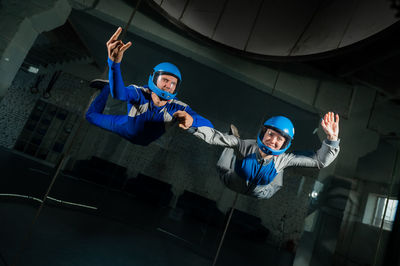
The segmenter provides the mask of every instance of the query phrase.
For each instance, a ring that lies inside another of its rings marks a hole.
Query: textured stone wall
[[[17,75],[13,84],[9,88],[6,94],[0,103],[0,145],[9,148],[13,147],[21,131],[35,104],[35,103],[39,96],[29,92],[29,88],[30,80],[35,78],[33,74],[29,74],[20,70]]]
[[[46,88],[52,76],[51,72],[45,75],[38,87],[39,93],[32,93],[30,89],[35,83],[36,79],[36,75],[20,70],[17,74],[12,84],[9,88],[6,94],[0,103],[0,145],[9,148],[13,147],[37,100],[42,97],[42,93]],[[44,100],[75,113],[81,113],[86,106],[86,104],[93,90],[87,86],[88,82],[67,73],[62,73],[51,91],[51,97]]]

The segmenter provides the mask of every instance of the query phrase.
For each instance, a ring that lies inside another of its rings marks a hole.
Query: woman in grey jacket
[[[321,121],[321,125],[327,137],[323,142],[319,150],[313,153],[305,155],[298,153],[284,153],[290,147],[294,134],[294,128],[292,123],[288,118],[281,116],[276,116],[269,119],[265,122],[256,139],[248,140],[243,140],[239,138],[238,134],[230,135],[224,134],[213,128],[204,126],[196,129],[185,126],[190,118],[186,112],[179,112],[175,115],[178,119],[180,127],[194,132],[195,136],[210,144],[226,147],[217,163],[217,168],[222,181],[228,188],[239,193],[262,199],[272,197],[282,186],[283,169],[291,166],[324,168],[328,166],[337,156],[339,152],[339,116],[329,111]]]

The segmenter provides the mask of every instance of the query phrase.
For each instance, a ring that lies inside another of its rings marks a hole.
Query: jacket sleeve
[[[213,128],[205,126],[201,126],[194,130],[193,135],[209,144],[214,145],[225,147],[229,147],[233,148],[238,147],[240,143],[240,139],[232,135],[230,135],[224,134]]]
[[[277,159],[276,162],[277,172],[287,167],[293,166],[306,167],[316,167],[320,169],[328,166],[335,160],[339,153],[340,149],[339,144],[341,140],[335,141],[324,140],[321,145],[320,149],[315,152],[307,152],[309,153],[301,152],[303,153],[298,152],[286,154],[284,154]]]
[[[277,174],[272,182],[267,185],[257,187],[254,192],[256,192],[254,196],[260,199],[268,199],[270,198],[277,192],[282,188],[283,184],[283,171],[282,171]]]
[[[125,87],[122,77],[121,73],[120,66],[121,63],[116,63],[109,58],[108,57],[109,73],[109,78],[110,92],[112,97],[120,100],[127,101],[137,101],[139,98],[139,94],[136,87],[132,86]]]
[[[184,110],[193,117],[193,122],[192,127],[194,128],[203,127],[203,126],[207,127],[214,128],[213,124],[207,119],[201,116],[194,111],[188,106],[186,106]]]

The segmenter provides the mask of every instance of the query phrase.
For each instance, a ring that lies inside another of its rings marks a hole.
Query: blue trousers
[[[122,128],[120,127],[126,123],[127,119],[127,115],[111,115],[103,114],[110,92],[110,88],[108,84],[103,87],[100,93],[92,102],[86,113],[86,117],[87,121],[99,127],[115,133],[119,134]]]

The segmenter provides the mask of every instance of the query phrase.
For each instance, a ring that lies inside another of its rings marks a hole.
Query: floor
[[[222,233],[222,229],[186,216],[181,210],[149,204],[128,194],[66,175],[59,176],[50,194],[51,197],[98,208],[96,209],[68,205],[51,201],[46,202],[36,222],[31,226],[41,203],[32,199],[3,195],[7,193],[26,195],[41,199],[45,193],[51,179],[54,168],[17,154],[2,150],[0,154],[2,173],[0,182],[0,214],[0,265],[60,266],[67,265],[161,265],[212,265]],[[294,254],[280,250],[262,243],[257,243],[228,233],[216,265],[293,265]]]

